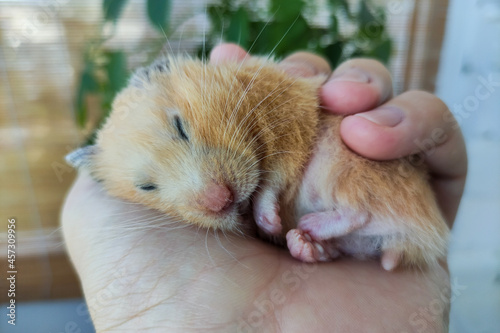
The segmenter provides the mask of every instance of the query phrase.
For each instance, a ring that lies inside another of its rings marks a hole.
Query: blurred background
[[[293,0],[219,1],[185,0],[181,1],[111,0],[71,1],[67,0],[25,1],[0,1],[0,202],[1,332],[93,332],[77,278],[67,257],[59,227],[59,216],[62,202],[76,174],[64,161],[64,155],[81,145],[93,141],[93,134],[107,114],[114,94],[122,88],[132,69],[151,61],[168,40],[167,51],[204,56],[220,39],[237,42],[256,53],[281,56],[298,49],[310,49],[325,56],[334,66],[341,61],[354,56],[374,57],[386,63],[393,74],[396,94],[412,88],[434,92],[446,102],[462,126],[469,154],[469,173],[465,193],[454,228],[449,257],[452,285],[450,332],[500,332],[500,0],[323,0],[311,1]],[[7,254],[9,217],[16,219],[16,301],[18,318],[15,328],[7,323],[7,289],[5,275],[9,268]],[[478,96],[478,89],[486,90],[490,94]]]

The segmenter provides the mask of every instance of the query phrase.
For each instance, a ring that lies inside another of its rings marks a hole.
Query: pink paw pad
[[[320,261],[328,261],[338,256],[340,254],[335,250],[327,246],[327,247],[313,240],[308,233],[306,233],[298,229],[292,229],[286,234],[287,244],[290,252],[293,257],[304,262],[308,262],[312,263]]]

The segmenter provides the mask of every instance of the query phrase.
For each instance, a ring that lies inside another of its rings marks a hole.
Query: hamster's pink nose
[[[214,183],[210,183],[205,189],[202,193],[199,198],[199,202],[202,207],[209,210],[213,212],[219,212],[223,210],[229,206],[233,201],[233,194],[227,186]]]

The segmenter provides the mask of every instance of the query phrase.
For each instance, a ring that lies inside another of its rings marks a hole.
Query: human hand
[[[62,218],[64,235],[71,257],[80,276],[88,305],[98,332],[105,331],[213,332],[266,332],[270,331],[353,332],[421,331],[426,332],[443,331],[446,325],[449,293],[449,278],[445,268],[438,267],[426,272],[405,271],[390,273],[384,271],[377,262],[362,262],[346,259],[326,264],[303,264],[291,258],[287,251],[257,240],[203,231],[191,226],[177,224],[158,213],[140,206],[108,197],[88,175],[81,174],[69,194],[64,207]],[[366,69],[372,80],[365,89],[348,88],[351,82],[345,82],[347,95],[337,101],[345,100],[344,110],[348,109],[347,99],[351,99],[354,106],[366,97],[366,90],[373,89],[375,98],[381,102],[390,97],[380,98],[376,94],[387,90],[387,81],[380,80],[379,73]],[[326,70],[318,58],[298,59],[291,56],[283,64],[306,75]],[[243,51],[231,45],[224,45],[214,49],[211,61],[220,61]],[[324,105],[336,111],[342,111],[342,107],[325,99],[330,85],[339,84],[328,82],[323,89]],[[365,100],[364,110],[359,104],[359,112],[372,108]]]
[[[325,111],[346,116],[342,123],[341,134],[344,143],[360,155],[375,160],[389,160],[409,157],[414,154],[423,154],[423,158],[411,159],[415,163],[426,163],[430,171],[431,181],[440,207],[445,218],[451,227],[455,218],[463,191],[467,172],[467,157],[464,140],[458,124],[446,105],[435,95],[422,91],[409,91],[393,98],[392,78],[388,70],[378,61],[367,59],[353,59],[343,63],[333,71],[329,80],[322,86],[321,99]],[[302,76],[310,76],[330,73],[330,69],[325,60],[311,53],[299,52],[284,59],[281,64],[291,74]],[[212,61],[243,60],[247,55],[246,51],[235,45],[228,44],[214,49],[212,53]]]
[[[446,105],[435,95],[422,91],[407,91],[398,96],[393,97],[391,76],[387,69],[377,61],[366,59],[354,59],[341,64],[334,72],[330,80],[322,88],[322,99],[326,109],[338,114],[348,115],[343,121],[341,127],[341,135],[345,144],[361,155],[374,160],[386,160],[408,158],[414,164],[425,163],[429,170],[431,183],[441,210],[450,227],[453,225],[464,188],[467,171],[467,157],[464,140],[458,124]],[[420,153],[420,158],[414,155]]]

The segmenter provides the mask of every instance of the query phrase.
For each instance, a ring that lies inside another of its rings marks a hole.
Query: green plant
[[[114,35],[116,24],[128,0],[103,0],[102,4],[103,16],[103,21],[100,27],[98,37],[89,41],[85,47],[83,57],[84,65],[79,77],[75,99],[76,121],[81,128],[88,126],[90,105],[89,96],[97,96],[98,106],[96,111],[98,119],[91,125],[85,144],[92,144],[95,138],[96,131],[107,117],[111,109],[111,105],[116,95],[126,84],[129,74],[127,67],[127,53],[122,50],[109,50],[104,44]],[[147,46],[153,49],[152,53],[158,53],[169,30],[169,22],[171,5],[169,0],[146,0],[148,18],[151,25],[159,31],[158,41]],[[105,34],[105,28],[112,25],[111,33]]]
[[[278,57],[286,55],[297,50],[308,50],[313,51],[326,57],[334,68],[341,61],[352,57],[361,56],[376,58],[387,64],[391,53],[392,44],[385,28],[386,17],[383,9],[374,5],[371,0],[360,0],[358,9],[354,12],[347,0],[328,0],[326,6],[329,22],[325,24],[314,24],[317,16],[317,2],[302,0],[269,0],[267,7],[261,8],[256,0],[239,1],[231,0],[222,0],[218,3],[209,6],[207,10],[212,24],[211,32],[207,37],[207,45],[206,52],[222,38],[227,41],[235,42],[257,54],[267,54],[271,53]],[[339,21],[344,26],[348,26],[348,32],[343,32],[339,27]]]
[[[373,57],[386,63],[390,57],[392,44],[385,28],[386,19],[383,9],[374,5],[371,0],[361,0],[358,7],[354,11],[348,0],[327,0],[326,8],[329,23],[315,24],[318,9],[316,1],[296,0],[269,0],[260,6],[264,2],[255,0],[222,0],[218,2],[207,6],[207,14],[210,20],[211,28],[199,49],[199,55],[207,56],[212,47],[222,40],[238,43],[255,54],[271,54],[281,57],[297,50],[309,50],[325,56],[334,68],[340,62],[351,57],[362,56]],[[128,0],[102,0],[103,20],[98,37],[87,44],[84,51],[84,66],[79,78],[75,101],[77,123],[82,128],[87,127],[88,133],[86,144],[93,143],[96,131],[109,114],[112,102],[117,92],[123,88],[129,75],[127,68],[127,54],[122,50],[110,50],[106,48],[106,41],[113,36],[114,30],[108,36],[104,32],[107,25],[115,26]],[[149,46],[154,54],[158,52],[169,34],[170,0],[146,0],[147,13],[150,24],[157,29],[159,36],[158,41]],[[97,119],[91,125],[88,118],[90,106],[88,102],[88,96],[96,96],[98,101]]]

